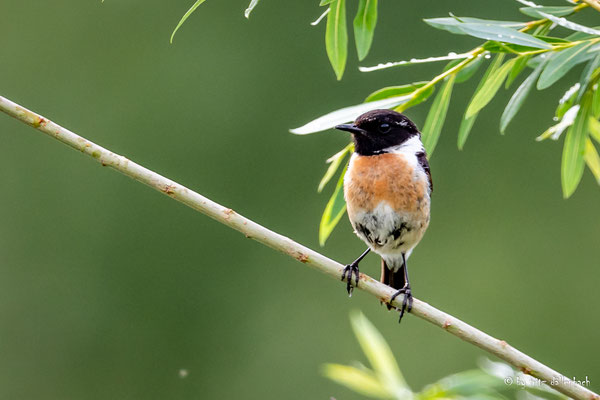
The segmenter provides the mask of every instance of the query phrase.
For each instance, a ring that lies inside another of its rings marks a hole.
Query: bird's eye
[[[379,126],[379,131],[382,133],[386,133],[390,131],[391,129],[390,125],[386,123],[384,123]]]

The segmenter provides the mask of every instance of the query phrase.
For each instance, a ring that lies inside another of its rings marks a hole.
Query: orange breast
[[[360,209],[367,210],[372,210],[382,201],[386,202],[396,211],[422,211],[421,208],[424,202],[428,207],[428,201],[424,201],[428,184],[426,179],[419,179],[412,167],[401,154],[384,153],[380,155],[368,156],[355,156],[350,163],[344,185],[344,192],[350,214]]]

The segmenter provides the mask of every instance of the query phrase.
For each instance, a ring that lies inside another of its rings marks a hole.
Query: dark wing
[[[420,152],[416,154],[419,163],[426,173],[428,177],[430,192],[433,192],[433,184],[431,176],[430,167],[428,162],[427,157],[425,152]]]

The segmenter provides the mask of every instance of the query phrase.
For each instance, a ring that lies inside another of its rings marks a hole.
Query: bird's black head
[[[361,155],[371,155],[380,154],[384,149],[402,144],[411,137],[421,135],[414,123],[405,116],[395,111],[384,109],[379,109],[370,111],[359,116],[353,124],[337,125],[336,129],[347,131],[352,133],[354,143],[356,152]]]

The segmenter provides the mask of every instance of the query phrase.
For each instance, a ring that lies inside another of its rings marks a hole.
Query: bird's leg
[[[359,270],[358,265],[361,260],[368,254],[371,249],[367,248],[357,259],[350,264],[346,265],[344,269],[341,278],[342,282],[347,278],[347,290],[350,297],[352,296],[353,287],[352,284],[352,276],[355,275],[355,286],[358,286],[359,280]]]
[[[413,299],[410,286],[407,269],[405,254],[402,254],[403,263],[402,267],[404,271],[404,279],[405,283],[403,287],[394,294],[390,299],[390,305],[396,297],[401,294],[404,294],[401,310],[400,309],[399,324],[401,321],[405,311],[410,312],[412,308]]]

